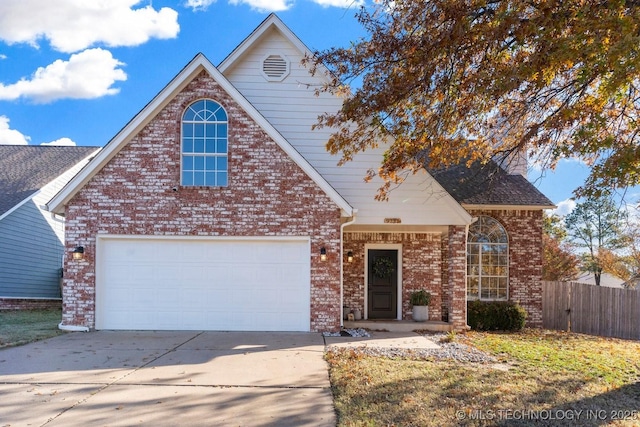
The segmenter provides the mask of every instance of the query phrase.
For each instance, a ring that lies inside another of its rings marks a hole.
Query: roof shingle
[[[98,149],[98,147],[52,146],[10,145],[0,145],[0,215],[2,215],[66,171]]]
[[[494,162],[483,165],[477,162],[468,167],[463,164],[440,170],[428,170],[431,174],[458,203],[470,205],[497,205],[553,207],[553,203],[522,175],[510,175]]]

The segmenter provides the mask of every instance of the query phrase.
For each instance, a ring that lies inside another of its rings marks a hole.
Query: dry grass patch
[[[48,309],[46,310],[30,310],[0,311],[0,348],[16,346],[48,338],[64,333],[58,329],[58,324],[61,319],[61,309]]]
[[[599,383],[605,386],[617,387],[638,380],[640,369],[640,342],[557,331],[531,329],[520,333],[511,333],[507,334],[470,332],[463,336],[463,341],[480,349],[516,364],[525,362],[530,368],[539,367],[549,371],[560,373],[572,373],[581,377],[586,381]]]
[[[326,353],[340,426],[443,426],[466,425],[615,425],[634,426],[640,424],[640,343],[558,332],[528,330],[518,334],[469,333],[456,338],[496,356],[510,369],[494,369],[488,364],[476,364],[448,361],[397,359],[367,356],[351,349],[345,349]],[[611,420],[617,415],[629,415],[623,420]],[[559,420],[557,417],[578,417],[571,420]],[[557,418],[532,420],[533,416]]]

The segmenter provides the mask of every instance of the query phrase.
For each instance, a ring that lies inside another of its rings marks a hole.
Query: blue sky
[[[111,0],[102,2],[67,0],[1,0],[0,5],[0,144],[45,144],[103,146],[138,112],[200,51],[217,65],[272,12],[276,13],[311,50],[346,45],[364,34],[354,17],[358,5],[366,0],[196,0],[162,1]],[[562,160],[556,172],[530,171],[530,180],[556,204],[567,210],[571,193],[585,178],[589,170],[583,163]]]

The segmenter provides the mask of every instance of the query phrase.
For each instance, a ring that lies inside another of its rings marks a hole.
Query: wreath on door
[[[373,274],[379,278],[386,278],[391,276],[395,270],[393,261],[389,258],[385,257],[382,257],[375,260],[373,264]]]

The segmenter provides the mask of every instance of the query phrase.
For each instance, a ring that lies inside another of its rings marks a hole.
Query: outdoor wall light
[[[321,261],[326,261],[327,259],[327,255],[325,246],[320,249],[320,257]]]
[[[80,260],[84,259],[84,247],[82,246],[76,246],[72,252],[72,256],[74,260]]]
[[[353,253],[352,251],[348,251],[347,254],[347,262],[351,263],[352,261],[353,263],[354,257]]]

